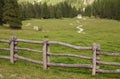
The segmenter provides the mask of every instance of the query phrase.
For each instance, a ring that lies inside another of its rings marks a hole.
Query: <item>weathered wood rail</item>
[[[17,39],[17,37],[13,36],[12,36],[10,40],[0,40],[0,43],[5,43],[9,44],[9,48],[0,48],[0,50],[7,51],[11,52],[10,53],[10,56],[4,56],[0,55],[0,59],[6,59],[10,60],[11,63],[15,63],[17,60],[18,59],[24,60],[29,62],[33,62],[34,63],[43,65],[43,68],[46,69],[49,67],[53,66],[54,67],[59,67],[76,68],[87,68],[92,69],[92,75],[95,75],[97,73],[120,73],[120,69],[112,70],[106,70],[100,69],[100,64],[114,66],[120,66],[120,63],[112,62],[108,62],[100,61],[100,57],[99,55],[113,56],[120,57],[120,53],[115,53],[101,52],[100,45],[99,45],[95,43],[90,47],[84,47],[76,46],[69,44],[61,42],[53,41],[47,41],[49,40],[41,41],[35,41],[29,40]],[[61,54],[51,53],[50,50],[50,45],[53,44],[67,47],[78,50],[88,50],[93,52],[92,55],[94,56],[90,57],[80,55],[70,54]],[[50,56],[59,56],[70,57],[81,58],[92,61],[92,64],[68,64],[58,63],[54,63],[50,62]],[[36,60],[35,60],[28,58],[18,55],[19,50],[23,50],[26,51],[39,53],[43,56],[43,60],[42,61]],[[36,50],[28,48],[22,48],[18,47],[18,43],[20,42],[34,44],[41,44],[42,46],[42,50]]]

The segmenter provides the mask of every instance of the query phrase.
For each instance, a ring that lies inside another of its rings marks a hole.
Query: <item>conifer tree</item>
[[[42,3],[34,2],[34,5],[33,3],[25,2],[21,4],[20,3],[21,11],[23,12],[21,12],[23,16],[24,20],[26,17],[27,19],[32,18],[46,18],[44,19],[52,18],[56,18],[69,17],[67,18],[71,17],[75,17],[78,13],[80,13],[76,8],[71,6],[72,5],[67,4],[69,3],[65,1],[58,4],[54,5],[47,5],[47,3],[46,2]]]
[[[102,18],[115,19],[120,20],[120,0],[95,0],[95,2],[91,5],[87,6],[85,14],[87,14],[89,16],[91,12],[92,16],[96,16]]]
[[[3,7],[4,3],[3,0],[0,0],[0,25],[4,24],[3,23]]]
[[[64,9],[62,10],[63,12],[64,17],[68,17],[69,16],[68,13],[69,15],[68,3],[65,1],[63,4],[62,8]]]
[[[55,17],[58,18],[62,18],[62,10],[60,5],[57,5],[55,10],[56,12],[55,13]]]
[[[33,2],[36,3],[32,6],[34,6],[34,14],[35,18],[40,18],[41,16],[41,3]]]
[[[41,10],[41,17],[46,19],[49,18],[50,14],[49,15],[49,10],[47,4],[48,3],[44,3],[43,5],[42,3]]]
[[[54,7],[50,5],[49,8],[50,14],[50,18],[55,18],[55,7]]]
[[[4,3],[3,14],[3,18],[6,23],[10,25],[8,26],[12,29],[21,29],[21,24],[22,26],[21,20],[19,14],[20,16],[19,12],[20,14],[19,9],[19,7],[17,1],[18,0],[4,0],[5,5]]]

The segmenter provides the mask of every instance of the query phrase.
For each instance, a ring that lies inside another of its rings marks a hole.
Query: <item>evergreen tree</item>
[[[35,18],[40,18],[41,16],[41,4],[36,2],[33,3],[36,3],[32,6],[34,6],[34,11],[35,13],[34,14]]]
[[[62,6],[63,11],[62,9],[63,15],[65,17],[69,17],[69,11],[68,6],[69,6],[67,2],[65,1]]]
[[[54,7],[50,5],[49,8],[50,14],[50,18],[55,18],[55,7]]]
[[[120,20],[120,0],[95,0],[95,2],[91,5],[87,6],[85,14],[87,14],[89,17],[90,13],[92,16],[96,16],[102,18],[115,19]]]
[[[56,18],[69,17],[67,18],[71,17],[75,17],[79,12],[80,14],[79,9],[78,11],[75,7],[71,7],[71,5],[70,5],[65,1],[66,2],[61,2],[61,3],[54,5],[50,5],[48,6],[46,2],[44,3],[40,3],[34,2],[34,4],[26,2],[25,2],[21,4],[20,3],[21,12],[23,16],[23,18],[28,18],[26,19],[33,18],[46,18],[44,19],[52,18]]]
[[[30,3],[26,3],[28,4],[27,7],[26,11],[27,15],[26,13],[27,18],[30,18],[28,17],[33,18],[35,17],[34,6],[34,5]]]
[[[3,14],[3,18],[6,23],[9,24],[10,28],[15,29],[21,29],[21,24],[22,26],[21,20],[19,14],[20,16],[19,12],[20,14],[19,9],[19,7],[17,1],[18,0],[4,0],[4,4],[5,2],[3,10],[4,11]]]
[[[62,10],[60,5],[56,5],[55,10],[55,17],[58,18],[62,18],[63,17],[62,14]]]
[[[50,12],[48,8],[47,3],[43,3],[45,4],[42,4],[41,9],[41,17],[46,19],[49,18],[50,14],[48,13]]]
[[[72,18],[76,16],[77,16],[77,14],[81,13],[79,11],[78,9],[77,11],[75,7],[73,7],[72,9],[71,7],[70,16]]]
[[[25,6],[26,4],[22,2],[23,3],[19,4],[20,11],[21,13],[21,17],[22,19],[26,19],[25,10],[26,12],[26,7]]]
[[[3,7],[4,3],[3,0],[0,0],[0,25],[4,24],[3,23]]]

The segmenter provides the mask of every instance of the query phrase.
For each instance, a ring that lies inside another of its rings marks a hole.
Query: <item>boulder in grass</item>
[[[37,31],[42,31],[42,27],[36,26],[34,26],[33,29]]]
[[[78,14],[77,17],[78,19],[82,19],[82,15],[80,14]]]

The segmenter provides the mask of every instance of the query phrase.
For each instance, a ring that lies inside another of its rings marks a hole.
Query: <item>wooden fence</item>
[[[120,63],[110,62],[105,62],[100,60],[100,55],[114,56],[119,57],[120,57],[120,53],[113,53],[101,52],[100,45],[99,45],[95,43],[94,42],[93,46],[89,47],[83,47],[75,46],[70,44],[62,43],[64,42],[50,41],[47,40],[43,41],[36,41],[28,40],[18,39],[14,36],[12,36],[10,40],[0,40],[0,43],[8,43],[10,47],[11,48],[0,48],[0,50],[10,51],[10,56],[0,56],[0,58],[7,59],[9,59],[11,63],[14,63],[18,60],[16,59],[21,59],[29,62],[33,62],[34,63],[43,65],[43,68],[46,69],[49,67],[53,66],[56,67],[62,67],[77,68],[88,68],[92,70],[92,75],[96,75],[95,74],[100,72],[101,73],[120,73],[120,69],[114,70],[106,70],[100,69],[100,66],[98,65],[102,64],[107,65],[120,66]],[[83,56],[79,55],[71,54],[59,54],[51,53],[50,50],[50,44],[53,44],[67,47],[72,48],[78,50],[88,50],[93,52],[92,55],[92,57]],[[50,62],[50,56],[61,56],[70,57],[81,58],[86,59],[92,61],[92,64],[68,64],[58,63],[54,63]],[[29,51],[41,53],[43,56],[43,61],[34,60],[29,58],[28,58],[18,55],[18,51],[20,50]],[[35,44],[41,44],[43,46],[43,50],[39,51],[41,50],[37,50],[26,48],[22,48],[18,47],[18,43],[21,42]]]

